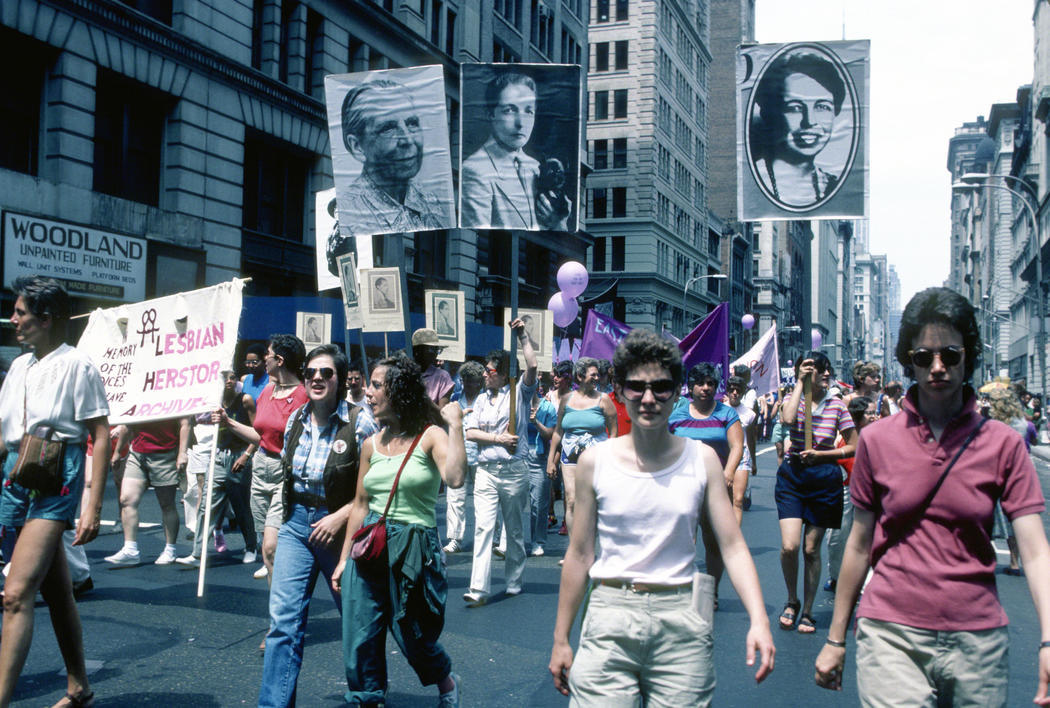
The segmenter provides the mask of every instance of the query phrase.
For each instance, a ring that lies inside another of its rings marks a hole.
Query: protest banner
[[[340,287],[343,298],[346,329],[359,329],[363,324],[360,305],[360,291],[355,253],[347,253],[339,256],[337,263],[340,274]]]
[[[536,353],[539,371],[549,371],[552,366],[552,358],[554,341],[553,330],[554,332],[553,315],[548,309],[540,310],[520,308],[517,314],[524,324],[525,331]],[[511,330],[505,326],[503,346],[507,351],[511,351]],[[520,346],[516,348],[519,371],[524,370],[525,363]],[[509,324],[512,319],[512,308],[504,308],[504,321]]]
[[[599,359],[612,360],[616,347],[631,330],[629,326],[613,318],[599,313],[592,309],[588,311],[578,356]]]
[[[219,285],[132,304],[93,311],[77,347],[97,365],[102,376],[111,412],[109,419],[110,424],[132,424],[202,413],[219,408],[222,392],[221,370],[232,368],[242,304],[243,280],[236,279]]]
[[[771,326],[748,352],[734,362],[730,366],[745,365],[751,369],[751,385],[759,396],[779,390],[780,375],[777,340],[775,326]]]
[[[461,362],[465,360],[466,341],[465,306],[464,294],[460,291],[425,290],[425,317],[426,327],[434,329],[443,348],[438,358],[448,361]]]
[[[401,281],[401,271],[397,268],[360,269],[360,274],[363,326],[364,332],[381,332],[404,331],[404,322]]]
[[[715,365],[721,382],[719,391],[724,390],[725,380],[728,376],[729,353],[728,346],[728,303],[722,302],[679,342],[679,348],[682,353],[684,371],[688,372],[691,367],[701,362],[707,362]]]

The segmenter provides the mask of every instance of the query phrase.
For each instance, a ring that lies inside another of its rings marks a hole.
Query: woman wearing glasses
[[[725,485],[722,464],[711,447],[669,433],[668,422],[676,403],[683,376],[680,352],[673,343],[648,331],[634,330],[618,345],[614,358],[617,394],[623,399],[632,424],[629,434],[597,444],[584,452],[577,466],[576,518],[563,568],[550,668],[557,690],[573,697],[572,706],[602,706],[628,698],[650,705],[709,705],[714,691],[711,578],[693,573],[697,522],[702,513],[708,516],[730,577],[752,622],[746,640],[746,664],[754,666],[756,651],[761,657],[755,680],[762,681],[773,668],[775,651],[755,567],[734,516]],[[570,629],[589,584],[594,585],[582,627],[579,649],[575,657],[569,643]]]
[[[827,395],[831,374],[831,366],[826,354],[812,350],[796,363],[796,385],[781,407],[781,422],[790,428],[790,450],[778,470],[775,491],[781,535],[780,559],[788,596],[779,619],[780,629],[798,631],[804,634],[816,632],[816,626],[811,611],[819,584],[821,569],[820,547],[827,528],[840,528],[843,509],[843,471],[837,461],[853,456],[857,436],[852,418],[842,400]],[[812,446],[807,448],[805,430],[806,404],[803,392],[807,386],[812,392]],[[803,555],[803,598],[800,603],[797,592],[800,541]],[[836,439],[840,434],[845,443],[836,448]]]
[[[1015,532],[1039,623],[1037,705],[1050,705],[1050,552],[1040,516],[1045,505],[1036,473],[1020,436],[999,421],[984,421],[976,411],[974,391],[967,384],[977,364],[982,345],[973,306],[960,295],[944,288],[930,288],[915,295],[904,310],[895,356],[915,382],[902,402],[902,413],[872,423],[861,436],[851,480],[854,518],[840,573],[833,618],[826,643],[816,661],[816,682],[827,689],[841,689],[849,619],[869,566],[874,570],[857,609],[857,688],[864,706],[932,705],[946,699],[954,705],[1007,706],[1008,648],[1007,618],[997,596],[995,584],[996,553],[990,540],[995,502],[999,501]]]

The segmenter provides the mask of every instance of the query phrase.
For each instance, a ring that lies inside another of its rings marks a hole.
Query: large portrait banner
[[[381,332],[404,331],[403,303],[401,299],[401,270],[395,267],[387,268],[360,269],[360,296],[362,320],[362,328],[364,332]]]
[[[539,310],[518,308],[518,317],[523,322],[526,335],[536,353],[539,371],[550,371],[552,367],[554,342],[554,326],[552,313],[547,309]],[[511,329],[505,326],[503,348],[510,352],[511,346]],[[519,370],[524,370],[525,362],[521,346],[516,347]],[[512,316],[511,308],[504,308],[504,321],[510,324]]]
[[[460,186],[460,227],[478,229],[576,231],[578,227],[581,112],[581,68],[577,65],[465,63],[461,65]]]
[[[742,221],[783,219],[866,218],[869,187],[868,160],[870,42],[865,40],[740,46],[737,53],[737,87],[738,218]]]
[[[443,348],[440,358],[445,360],[460,362],[465,360],[466,327],[465,322],[465,304],[464,293],[460,291],[425,290],[425,321],[428,328],[434,329]]]
[[[221,372],[232,368],[242,304],[243,280],[234,280],[219,285],[132,304],[93,311],[77,347],[90,357],[101,373],[111,412],[110,424],[130,424],[203,413],[220,407],[223,386]]]

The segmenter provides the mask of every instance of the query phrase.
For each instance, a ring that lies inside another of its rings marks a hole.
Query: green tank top
[[[436,527],[435,508],[441,480],[439,471],[431,458],[417,446],[403,471],[388,514],[390,520],[405,523],[416,524],[427,527]],[[383,515],[393,482],[405,454],[388,456],[379,452],[373,438],[373,452],[370,459],[370,467],[364,478],[364,487],[370,498],[369,509]]]

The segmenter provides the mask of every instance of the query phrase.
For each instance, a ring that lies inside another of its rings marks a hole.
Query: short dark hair
[[[311,361],[317,357],[326,355],[331,357],[335,366],[338,385],[338,400],[345,399],[347,392],[347,382],[349,370],[349,363],[346,356],[338,346],[330,343],[328,344],[323,344],[314,348],[305,356],[304,363],[304,369],[308,366]]]
[[[485,91],[485,104],[487,113],[491,114],[494,109],[499,105],[500,96],[505,88],[511,85],[519,84],[530,88],[536,95],[537,89],[535,81],[528,75],[512,71],[503,71],[496,75],[487,85]]]
[[[272,334],[269,340],[269,347],[273,350],[274,354],[282,357],[284,368],[297,376],[301,375],[301,370],[305,355],[305,346],[299,338],[291,334]]]
[[[747,388],[747,384],[744,378],[735,375],[728,378],[726,386],[727,390],[741,389],[742,391],[746,392]]]
[[[852,398],[847,405],[848,411],[856,426],[862,421],[867,409],[873,402],[870,397],[859,395]]]
[[[414,435],[420,433],[430,418],[431,409],[422,379],[422,372],[418,364],[407,356],[402,350],[377,362],[376,367],[387,367],[383,385],[387,396],[404,432]]]
[[[798,378],[800,368],[803,361],[809,359],[813,360],[815,366],[819,371],[826,372],[833,372],[830,361],[826,354],[818,350],[811,350],[804,355],[796,359],[794,368],[796,378]]]
[[[266,346],[257,342],[247,345],[245,352],[245,356],[252,354],[256,355],[260,361],[265,357],[266,351]]]
[[[896,359],[904,368],[906,375],[914,379],[914,370],[908,353],[924,327],[930,324],[939,324],[952,328],[962,336],[965,353],[964,362],[964,379],[968,382],[980,360],[982,344],[974,308],[962,295],[950,289],[942,287],[930,287],[914,295],[903,311],[896,349]]]
[[[553,375],[563,378],[572,378],[574,365],[571,360],[563,360],[553,364],[552,371]]]
[[[733,375],[739,377],[743,378],[747,378],[751,373],[750,367],[745,364],[737,364],[732,367]]]
[[[676,386],[680,386],[683,380],[683,366],[680,350],[673,342],[646,329],[634,329],[620,342],[615,351],[613,360],[616,382],[622,386],[630,373],[639,367],[649,364],[654,364],[667,370]]]
[[[483,381],[484,375],[484,367],[481,363],[471,360],[463,363],[460,367],[458,373],[461,379],[467,379],[467,378],[479,381]]]
[[[509,352],[501,349],[495,349],[486,354],[485,363],[496,362],[496,366],[497,372],[502,376],[509,377]]]
[[[21,297],[29,313],[38,318],[49,317],[52,321],[52,325],[63,324],[69,320],[70,314],[70,300],[67,291],[54,279],[36,275],[32,276],[21,276],[15,279],[12,288],[16,297]]]
[[[687,383],[690,389],[694,386],[699,385],[708,380],[713,381],[716,386],[721,383],[721,378],[718,373],[716,368],[711,362],[700,362],[692,367],[688,373]]]

